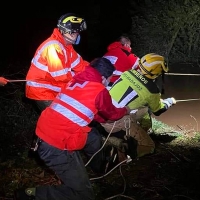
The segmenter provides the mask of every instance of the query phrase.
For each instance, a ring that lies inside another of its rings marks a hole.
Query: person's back
[[[154,53],[143,56],[139,62],[139,68],[136,70],[130,70],[125,72],[121,75],[119,80],[113,85],[109,92],[113,100],[113,104],[118,107],[122,107],[128,105],[132,109],[137,109],[146,106],[148,106],[151,112],[152,112],[156,115],[159,115],[164,112],[168,109],[161,99],[161,94],[159,89],[156,84],[155,79],[160,76],[163,72],[167,72],[168,68],[163,57]]]
[[[139,58],[134,54],[131,51],[131,41],[127,36],[123,35],[118,39],[118,40],[112,43],[107,47],[107,52],[102,56],[110,60],[113,65],[115,66],[115,70],[113,73],[113,75],[110,81],[111,85],[119,78],[122,73],[123,72],[131,69],[135,69],[138,65]]]
[[[153,80],[148,78],[143,75],[137,70],[132,69],[125,72],[121,75],[119,80],[113,85],[109,91],[111,95],[113,102],[113,104],[117,107],[123,107],[127,104],[129,106],[131,110],[140,108],[146,105],[148,105],[152,112],[156,112],[159,108],[160,102],[160,93],[159,89],[156,84]]]
[[[110,61],[104,58],[98,58],[91,62],[84,71],[79,73],[68,83],[61,90],[53,101],[52,104],[43,111],[40,116],[36,128],[36,133],[39,138],[38,147],[37,151],[40,158],[53,171],[63,183],[55,187],[51,185],[39,186],[32,188],[20,189],[15,192],[15,200],[28,199],[58,200],[71,199],[75,199],[80,200],[84,199],[91,200],[96,199],[87,173],[85,165],[80,154],[80,150],[83,150],[87,157],[91,168],[97,173],[104,173],[105,164],[103,163],[107,162],[104,151],[100,149],[102,146],[102,137],[97,130],[89,125],[98,113],[105,120],[117,120],[130,112],[129,108],[117,108],[113,106],[111,98],[108,91],[105,86],[107,81],[111,78],[114,68]],[[93,159],[92,156],[98,152],[98,154]]]
[[[151,53],[142,57],[139,61],[139,66],[137,70],[130,70],[123,72],[119,79],[118,79],[110,89],[109,92],[112,98],[113,104],[117,107],[121,107],[128,106],[132,111],[130,116],[122,119],[118,120],[115,125],[116,126],[115,131],[113,128],[113,132],[118,132],[122,130],[126,133],[129,132],[130,136],[137,140],[138,144],[137,149],[137,156],[140,157],[147,154],[154,152],[155,145],[152,139],[148,134],[152,129],[152,113],[157,116],[158,116],[168,110],[171,106],[175,104],[176,102],[174,98],[161,99],[161,94],[159,89],[154,80],[164,73],[168,71],[168,67],[163,56],[157,54]],[[102,124],[108,133],[113,124]],[[127,126],[130,129],[126,129]]]

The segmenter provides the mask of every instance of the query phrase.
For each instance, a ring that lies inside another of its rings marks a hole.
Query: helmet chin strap
[[[80,42],[80,35],[77,36],[75,40],[73,40],[68,37],[64,35],[63,34],[64,39],[69,42],[75,45],[78,45]]]
[[[76,40],[73,40],[68,37],[64,35],[63,34],[64,39],[69,42],[73,44],[74,44]]]

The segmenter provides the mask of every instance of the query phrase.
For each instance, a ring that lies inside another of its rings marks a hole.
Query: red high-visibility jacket
[[[27,80],[26,85],[26,97],[36,100],[53,100],[64,84],[71,80],[74,75],[78,72],[83,71],[88,62],[83,60],[81,56],[75,51],[72,45],[66,45],[66,43],[58,28],[55,28],[51,36],[40,45],[37,50],[32,60],[31,65],[27,74],[26,79]]]
[[[112,83],[116,81],[120,76],[122,73],[123,72],[131,69],[135,69],[138,65],[139,58],[134,54],[131,52],[131,48],[124,46],[119,42],[113,42],[107,47],[107,51],[103,57],[104,57],[110,60],[113,65],[114,65],[116,70],[113,73],[113,75],[110,81]]]
[[[43,140],[49,144],[60,149],[65,150],[75,150],[82,149],[86,142],[88,132],[92,129],[88,125],[94,118],[97,113],[99,115],[106,120],[117,120],[124,116],[127,112],[126,108],[116,108],[112,103],[111,97],[108,91],[102,83],[102,78],[98,71],[88,65],[84,71],[74,76],[73,80],[64,86],[61,91],[53,101],[51,105],[44,110],[39,118],[36,128],[36,135]]]

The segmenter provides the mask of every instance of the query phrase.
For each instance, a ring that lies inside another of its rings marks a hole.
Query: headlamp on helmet
[[[168,70],[169,70],[166,62],[164,58],[164,57],[154,53],[149,53],[151,54],[147,54],[140,59],[139,62],[139,67],[141,71],[147,78],[154,79],[161,75],[163,73],[168,72]]]
[[[64,14],[66,15],[61,16],[59,20],[58,21],[57,27],[64,33],[62,34],[69,33],[69,34],[76,33],[81,33],[79,32],[83,31],[87,29],[87,26],[85,20],[82,18],[78,17],[74,14]]]

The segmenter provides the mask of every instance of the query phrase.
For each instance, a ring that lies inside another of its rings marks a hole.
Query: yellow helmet
[[[154,53],[149,53],[142,57],[139,61],[139,67],[141,71],[147,78],[154,79],[156,78],[164,72],[168,72],[168,70],[169,70],[166,62],[164,58],[164,57]]]

